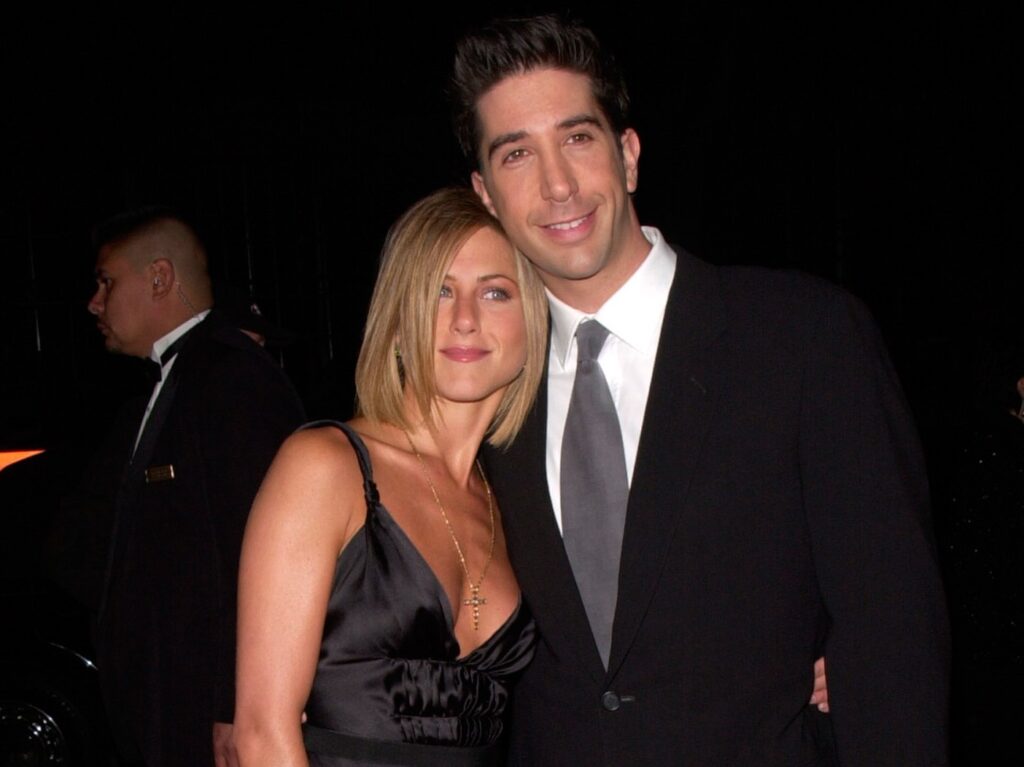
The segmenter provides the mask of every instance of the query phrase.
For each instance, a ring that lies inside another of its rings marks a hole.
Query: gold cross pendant
[[[480,606],[486,604],[486,598],[480,596],[479,591],[479,585],[470,585],[471,597],[463,600],[463,604],[472,607],[473,617],[473,626],[474,630],[478,630],[479,626],[479,622]]]

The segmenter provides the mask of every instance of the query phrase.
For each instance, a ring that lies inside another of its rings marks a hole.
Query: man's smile
[[[569,221],[549,224],[545,225],[545,228],[556,230],[571,230],[576,229],[583,225],[593,214],[593,211],[583,216]]]

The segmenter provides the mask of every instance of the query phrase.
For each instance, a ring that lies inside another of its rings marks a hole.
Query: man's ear
[[[638,184],[638,162],[640,151],[640,142],[635,130],[629,128],[624,131],[620,139],[627,189],[630,194],[636,191]]]
[[[155,299],[161,299],[171,293],[175,283],[175,271],[173,263],[169,259],[163,258],[158,258],[151,263],[149,268],[152,279],[152,294]]]
[[[471,175],[471,179],[474,190],[484,205],[493,216],[497,217],[497,213],[486,187],[482,174],[475,170]]]

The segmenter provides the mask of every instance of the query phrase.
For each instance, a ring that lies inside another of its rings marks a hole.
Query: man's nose
[[[571,164],[557,152],[555,155],[544,160],[542,164],[542,194],[545,199],[557,202],[566,202],[579,190]]]
[[[98,287],[89,300],[87,304],[87,309],[92,315],[97,316],[102,312],[104,303],[102,295],[103,291],[103,286]]]

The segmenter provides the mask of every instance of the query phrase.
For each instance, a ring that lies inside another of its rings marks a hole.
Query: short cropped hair
[[[404,387],[409,386],[426,421],[432,425],[436,416],[436,382],[434,376],[434,351],[439,295],[451,262],[464,243],[483,226],[505,236],[498,221],[488,212],[474,192],[464,188],[446,188],[432,194],[415,204],[391,227],[384,244],[377,281],[372,295],[363,341],[356,367],[357,412],[368,419],[410,429],[417,425],[409,422],[405,414]],[[526,327],[527,357],[525,368],[507,389],[488,429],[488,441],[497,448],[510,445],[530,410],[543,374],[547,342],[547,302],[543,287],[532,266],[518,250],[513,250]]]
[[[213,299],[207,252],[200,236],[192,224],[172,208],[154,205],[137,208],[120,213],[104,221],[93,229],[93,243],[97,252],[108,246],[114,247],[136,240],[149,239],[149,248],[137,249],[133,258],[135,269],[145,268],[149,263],[146,259],[166,258],[174,264],[177,292],[183,304],[193,314],[212,305]]]
[[[92,244],[97,251],[106,245],[121,242],[149,230],[161,221],[173,221],[185,227],[200,245],[202,242],[194,227],[176,209],[163,205],[147,205],[117,213],[95,226],[92,233]]]
[[[628,95],[624,79],[612,56],[604,50],[594,33],[580,22],[570,18],[550,14],[527,18],[498,19],[465,36],[458,42],[449,90],[455,133],[464,155],[474,168],[479,168],[481,129],[476,109],[480,97],[505,78],[543,68],[561,69],[585,75],[589,78],[595,99],[613,131],[620,136],[628,127]]]

